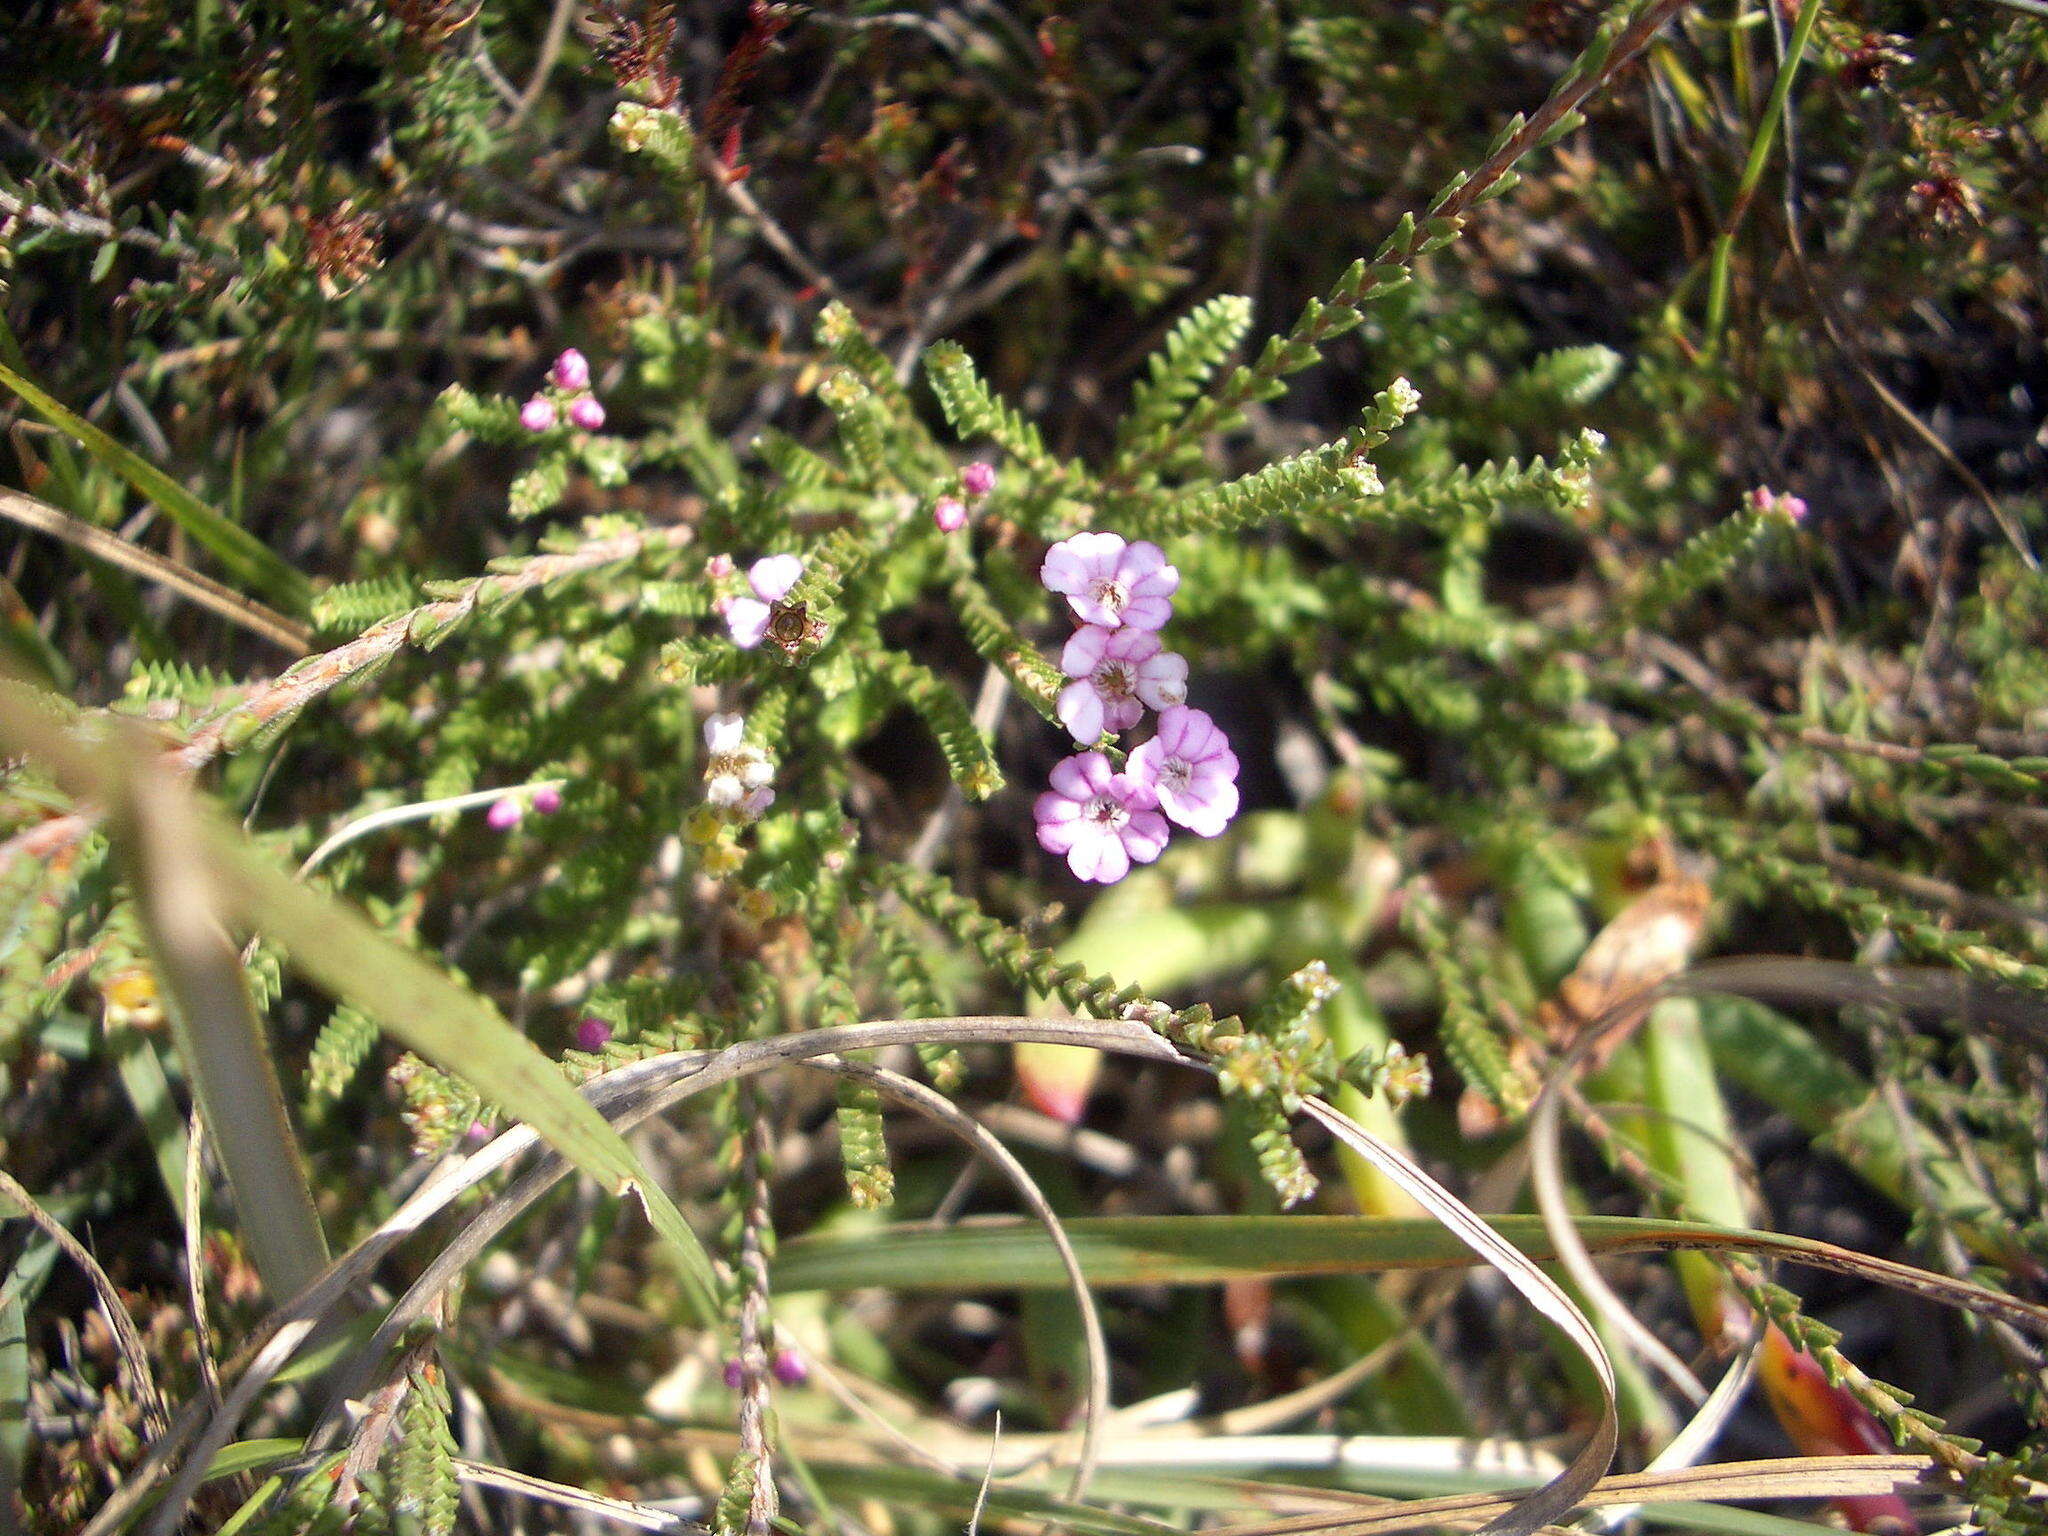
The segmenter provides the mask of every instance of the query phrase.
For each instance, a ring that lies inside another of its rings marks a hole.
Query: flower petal
[[[1132,595],[1124,607],[1120,616],[1122,625],[1138,630],[1155,631],[1163,627],[1172,617],[1172,605],[1168,597],[1150,593]],[[1070,598],[1078,613],[1082,613],[1079,598]]]
[[[1086,843],[1078,844],[1069,857],[1069,868],[1081,879],[1107,884],[1121,880],[1130,870],[1130,858],[1122,842],[1116,835],[1104,833]],[[1084,859],[1084,849],[1091,850],[1092,856]],[[1084,871],[1082,865],[1085,860],[1091,866]]]
[[[1098,750],[1066,757],[1052,769],[1049,778],[1053,790],[1075,802],[1085,801],[1106,790],[1111,776],[1111,771],[1106,757]]]
[[[1108,654],[1113,654],[1113,644],[1119,631],[1088,623],[1078,629],[1066,644],[1061,657],[1062,670],[1069,678],[1087,678],[1094,672]]]
[[[748,574],[749,581],[757,597],[764,602],[773,603],[781,600],[804,574],[804,560],[790,553],[765,557],[754,563]]]
[[[721,755],[733,753],[741,746],[744,736],[744,718],[736,713],[717,713],[708,717],[703,724],[703,738],[708,752]]]
[[[1135,583],[1138,578],[1151,575],[1163,569],[1169,569],[1164,551],[1157,544],[1147,540],[1141,540],[1130,544],[1124,552],[1121,564],[1121,573]]]
[[[1188,665],[1184,657],[1173,652],[1162,652],[1147,658],[1138,665],[1134,692],[1147,707],[1162,711],[1185,703]]]
[[[765,636],[772,612],[767,603],[751,598],[732,598],[726,608],[724,616],[734,643],[742,649],[751,649],[759,645]]]
[[[1059,694],[1056,709],[1057,717],[1067,728],[1077,743],[1088,744],[1097,741],[1103,733],[1105,721],[1104,701],[1093,683],[1084,678],[1070,683]]]
[[[1122,832],[1122,845],[1130,858],[1142,863],[1150,863],[1157,859],[1166,846],[1170,836],[1166,820],[1157,810],[1133,810]]]

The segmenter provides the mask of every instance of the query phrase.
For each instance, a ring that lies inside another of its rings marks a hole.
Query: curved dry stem
[[[14,1212],[38,1228],[87,1276],[116,1346],[120,1371],[143,1414],[145,1427],[154,1435],[164,1434],[169,1420],[166,1407],[150,1367],[150,1358],[140,1333],[121,1300],[118,1289],[89,1250],[57,1219],[49,1214],[18,1181],[0,1169],[0,1196],[18,1208]]]
[[[1110,1409],[1108,1353],[1098,1308],[1075,1251],[1055,1211],[1021,1162],[989,1131],[942,1094],[916,1080],[866,1062],[826,1056],[803,1063],[806,1067],[863,1080],[948,1128],[1007,1177],[1045,1229],[1060,1256],[1081,1321],[1087,1366],[1083,1424],[1078,1454],[1065,1498],[1070,1502],[1081,1503],[1099,1460],[1102,1427]]]
[[[1406,1156],[1321,1100],[1304,1100],[1302,1111],[1385,1175],[1498,1272],[1526,1300],[1562,1331],[1591,1367],[1602,1392],[1601,1414],[1594,1432],[1563,1472],[1518,1502],[1488,1518],[1480,1536],[1529,1536],[1581,1505],[1612,1464],[1618,1441],[1616,1382],[1611,1360],[1588,1318],[1552,1279]]]
[[[255,1398],[304,1342],[314,1325],[396,1245],[456,1199],[540,1143],[534,1131],[519,1125],[472,1154],[442,1164],[386,1222],[337,1259],[296,1297],[268,1317],[235,1363],[240,1373],[218,1409],[189,1404],[89,1523],[81,1536],[111,1536],[130,1519],[178,1455],[186,1456],[150,1528],[172,1529],[216,1452],[230,1440]],[[630,1064],[585,1084],[583,1091],[622,1131],[700,1092],[775,1065],[843,1052],[942,1039],[962,1044],[1037,1042],[1096,1046],[1160,1060],[1181,1061],[1180,1052],[1143,1025],[1121,1021],[964,1015],[954,1019],[875,1022],[745,1042],[723,1051],[673,1053]],[[406,1294],[374,1336],[340,1371],[326,1415],[307,1441],[314,1448],[329,1434],[340,1405],[357,1392],[430,1296],[447,1283],[436,1272],[448,1265],[451,1277],[569,1170],[567,1164],[551,1154],[510,1189],[490,1202]]]

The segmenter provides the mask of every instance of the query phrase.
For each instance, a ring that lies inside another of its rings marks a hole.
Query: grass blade
[[[326,1266],[328,1253],[263,1027],[248,991],[242,963],[221,922],[219,894],[200,849],[198,808],[183,784],[150,765],[139,742],[127,739],[113,755],[113,843],[122,858],[178,1047],[194,1085],[217,1156],[234,1192],[240,1223],[264,1286],[275,1300],[292,1296]],[[182,1158],[176,1178],[182,1192]]]
[[[77,440],[93,458],[163,510],[194,540],[214,553],[237,578],[258,589],[296,616],[306,613],[312,591],[304,576],[237,524],[209,506],[167,474],[73,412],[15,370],[0,363],[0,384],[11,390],[48,423]]]
[[[1084,1272],[1094,1286],[1204,1285],[1245,1278],[1320,1275],[1463,1266],[1474,1262],[1470,1251],[1432,1219],[1297,1215],[1079,1218],[1064,1223]],[[935,1227],[907,1223],[876,1232],[806,1234],[781,1246],[772,1276],[777,1292],[879,1286],[908,1291],[1046,1289],[1065,1284],[1054,1254],[1035,1225],[1006,1220]],[[2007,1321],[2048,1337],[2048,1308],[1943,1275],[1796,1235],[1645,1217],[1577,1216],[1573,1221],[1592,1254],[1685,1251],[1752,1253],[1851,1275]],[[1558,1257],[1539,1215],[1486,1217],[1487,1226],[1533,1261],[1548,1262]]]

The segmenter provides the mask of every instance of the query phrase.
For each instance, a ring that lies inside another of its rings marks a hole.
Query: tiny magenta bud
[[[586,395],[573,401],[568,408],[568,416],[573,425],[582,430],[592,432],[600,430],[605,425],[606,415],[603,405],[594,397]]]
[[[934,522],[941,532],[952,533],[964,527],[967,520],[967,510],[965,504],[957,497],[945,496],[937,499],[933,506],[932,514]]]
[[[611,1040],[613,1032],[610,1022],[595,1016],[587,1016],[578,1023],[575,1032],[575,1041],[578,1048],[588,1052],[600,1051]]]
[[[786,1386],[797,1386],[805,1382],[809,1375],[808,1366],[796,1351],[788,1347],[778,1348],[772,1360],[771,1368],[777,1381]]]
[[[723,1372],[723,1380],[728,1388],[738,1390],[744,1385],[745,1371],[739,1359],[735,1358],[726,1361]]]
[[[704,565],[706,578],[714,581],[729,578],[735,574],[736,565],[730,553],[719,553],[709,558]]]
[[[558,388],[572,393],[586,390],[590,387],[591,375],[588,361],[579,350],[571,348],[565,350],[556,358],[549,371],[548,380]]]
[[[557,418],[557,409],[553,402],[541,396],[534,396],[522,406],[519,415],[520,424],[527,430],[536,433],[546,431],[555,425]]]
[[[969,496],[979,499],[990,495],[996,483],[996,471],[993,465],[977,460],[963,467],[960,476],[962,486]]]
[[[531,806],[537,813],[545,815],[552,814],[561,808],[564,799],[560,790],[553,786],[543,786],[534,792],[531,798]]]
[[[522,818],[523,809],[515,799],[504,798],[494,802],[487,811],[486,821],[491,828],[498,831],[506,831],[516,826]]]

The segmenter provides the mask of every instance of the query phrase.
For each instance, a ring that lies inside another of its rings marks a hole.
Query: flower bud
[[[557,408],[553,402],[541,396],[535,396],[527,401],[520,410],[519,419],[521,426],[530,432],[538,433],[553,428],[557,419]]]
[[[588,362],[579,350],[572,348],[564,351],[556,358],[548,373],[549,382],[559,389],[572,393],[580,393],[590,388],[591,376]]]
[[[584,395],[573,401],[568,408],[568,417],[572,424],[583,431],[592,432],[600,430],[605,424],[606,414],[603,406],[594,396]]]
[[[967,520],[967,510],[965,505],[958,497],[944,496],[937,499],[933,506],[932,513],[934,522],[941,532],[953,533],[964,527]]]

